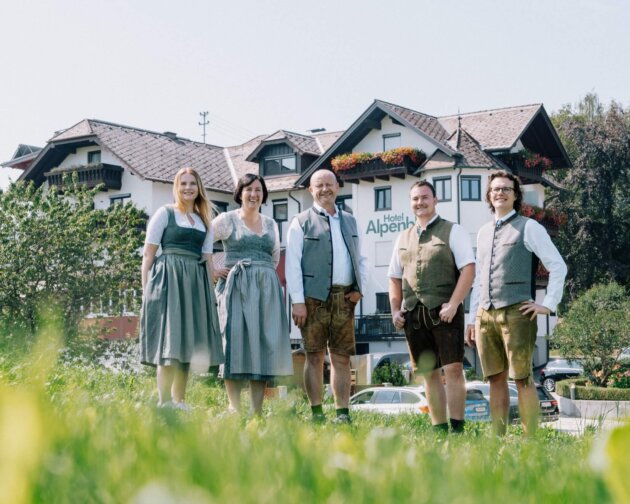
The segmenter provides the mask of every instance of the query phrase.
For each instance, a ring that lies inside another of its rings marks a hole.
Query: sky
[[[614,100],[630,106],[630,67],[626,59],[630,49],[630,2],[623,0],[332,0],[181,0],[20,0],[0,3],[0,162],[11,159],[19,143],[43,146],[55,133],[89,117],[160,132],[172,131],[183,137],[202,141],[201,112],[208,111],[207,142],[222,146],[237,145],[259,134],[270,134],[279,129],[301,132],[320,127],[334,132],[348,128],[376,98],[436,116],[542,102],[549,114],[591,92],[596,92],[604,104]],[[0,188],[16,175],[0,167]]]

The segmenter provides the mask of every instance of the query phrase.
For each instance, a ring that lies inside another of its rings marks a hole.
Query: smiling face
[[[187,207],[191,208],[194,204],[199,194],[199,188],[196,177],[190,173],[184,173],[179,177],[179,181],[177,189],[179,200],[182,203]]]
[[[258,211],[263,201],[264,194],[262,185],[259,180],[255,180],[250,184],[242,188],[241,196],[241,207],[247,210]]]
[[[336,177],[333,173],[327,170],[320,170],[315,172],[311,178],[309,187],[309,191],[313,197],[314,201],[320,206],[328,211],[332,214],[335,207],[335,202],[339,187]]]
[[[436,213],[435,207],[438,201],[436,197],[434,197],[430,187],[426,186],[414,186],[410,192],[410,206],[411,210],[416,217],[416,218],[425,222],[429,221]]]
[[[516,195],[514,191],[514,182],[508,178],[498,177],[492,180],[489,191],[489,200],[499,217],[507,214],[513,209],[516,199]]]

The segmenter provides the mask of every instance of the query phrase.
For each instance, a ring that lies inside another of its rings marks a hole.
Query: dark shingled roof
[[[99,144],[111,151],[117,157],[132,171],[143,178],[154,181],[171,182],[179,169],[185,166],[191,166],[197,170],[208,189],[231,192],[233,188],[233,180],[223,148],[169,135],[98,120],[86,119],[53,137],[50,142],[54,143],[84,137],[96,136]]]
[[[496,150],[511,149],[516,143],[542,106],[541,104],[527,105],[468,113],[442,117],[438,118],[441,125],[451,134],[458,128],[458,121],[461,121],[461,125],[480,145],[483,150]]]
[[[416,111],[380,100],[376,100],[384,110],[392,112],[405,120],[413,126],[435,140],[443,145],[449,136],[449,134],[440,123],[438,118]]]
[[[484,152],[478,142],[462,128],[458,128],[449,138],[448,143],[460,154],[454,166],[477,167],[501,169],[504,168],[494,157]]]

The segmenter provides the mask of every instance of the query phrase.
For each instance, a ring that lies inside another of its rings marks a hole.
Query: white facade
[[[418,177],[377,179],[373,182],[362,180],[357,183],[346,183],[340,188],[339,196],[352,196],[344,202],[351,208],[362,233],[363,250],[368,259],[370,271],[368,283],[364,290],[364,296],[357,310],[357,315],[371,315],[377,313],[377,295],[387,296],[389,279],[387,273],[396,237],[415,221],[409,206],[409,187],[421,177],[443,188],[449,187],[437,207],[438,213],[444,218],[462,225],[469,234],[474,247],[479,228],[493,218],[485,199],[485,189],[490,171],[485,168],[453,168],[446,162],[441,165],[436,162]],[[100,191],[95,197],[95,207],[102,209],[118,201],[131,201],[150,216],[160,207],[173,201],[172,184],[146,180],[124,168],[121,190]],[[353,152],[380,152],[395,145],[414,147],[422,150],[430,158],[439,147],[434,141],[415,130],[396,123],[387,114],[381,122],[381,129],[373,129],[352,148]],[[289,224],[294,215],[312,206],[312,197],[306,188],[271,193],[261,211],[267,216],[274,217],[274,202],[287,204],[288,220],[279,223],[282,247],[286,246],[286,235]],[[124,167],[124,163],[108,149],[100,146],[79,147],[64,159],[59,169],[88,165],[88,153],[101,150],[100,162]],[[544,188],[540,185],[524,186],[524,201],[535,206],[544,206]],[[370,351],[405,351],[406,344],[402,341],[370,343]],[[539,317],[539,335],[549,334],[555,324],[555,318]],[[229,209],[237,207],[230,194],[209,192],[209,199],[227,203]],[[376,194],[378,190],[389,190],[389,204],[376,208]],[[473,197],[463,198],[462,189],[465,180],[476,187]],[[291,338],[300,339],[300,332],[291,322]],[[544,295],[542,291],[538,293],[539,302]]]

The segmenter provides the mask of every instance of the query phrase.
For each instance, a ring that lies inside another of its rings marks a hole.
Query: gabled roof
[[[331,159],[337,155],[351,152],[352,148],[373,129],[380,127],[380,123],[385,115],[417,132],[436,146],[436,153],[427,160],[423,167],[430,166],[434,162],[442,166],[449,163],[445,159],[453,155],[452,165],[497,168],[506,169],[505,165],[491,154],[495,152],[505,152],[515,147],[520,140],[525,146],[550,158],[554,168],[566,168],[571,166],[568,156],[542,104],[535,104],[497,109],[440,117],[436,117],[380,100],[376,100],[346,131],[298,180],[296,185],[301,186],[306,185],[313,172],[324,167],[329,167]]]
[[[508,150],[514,147],[524,132],[542,107],[542,103],[521,106],[504,108],[440,117],[439,121],[446,130],[451,134],[457,129],[459,120],[462,126],[481,146],[485,150]]]
[[[505,169],[505,165],[492,156],[483,151],[478,142],[463,128],[458,128],[447,140],[459,154],[454,157],[454,167],[462,166],[465,167]]]
[[[42,149],[41,147],[24,144],[19,144],[11,160],[1,163],[0,166],[12,168],[27,169]]]
[[[305,154],[319,157],[325,150],[315,135],[305,135],[284,130],[278,130],[278,131],[264,138],[256,148],[251,153],[246,160],[250,161],[257,162],[259,153],[267,146],[282,143],[288,144],[295,152],[301,155]]]
[[[379,127],[380,123],[385,116],[389,116],[396,121],[413,130],[444,152],[451,155],[455,153],[446,140],[449,134],[440,123],[437,118],[411,109],[376,99],[363,113],[326,151],[308,170],[301,175],[295,186],[305,186],[313,172],[320,168],[328,166],[331,158],[337,155],[350,152],[354,146],[374,128]]]
[[[68,153],[66,149],[84,145],[100,145],[113,153],[128,170],[144,179],[171,183],[177,171],[184,166],[192,166],[198,171],[208,189],[223,192],[233,192],[233,178],[223,148],[205,144],[178,137],[173,134],[166,134],[93,119],[86,119],[53,136],[33,164],[19,179],[32,179],[42,181],[44,172],[48,171],[63,160]]]
[[[327,132],[305,135],[284,130],[280,130],[270,135],[260,135],[241,145],[228,147],[229,156],[236,176],[236,180],[246,173],[254,173],[259,174],[259,167],[258,156],[267,145],[274,145],[280,143],[288,143],[294,151],[302,155],[306,154],[318,157],[322,154],[341,136],[343,132]],[[267,187],[270,192],[288,190],[293,189],[299,174],[291,175],[265,177]]]
[[[428,137],[443,145],[449,134],[440,123],[438,118],[410,109],[379,100],[375,100],[379,105],[390,113],[390,117],[402,119],[414,129],[425,134]]]

